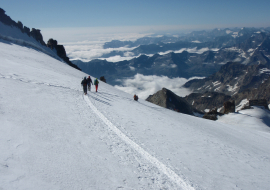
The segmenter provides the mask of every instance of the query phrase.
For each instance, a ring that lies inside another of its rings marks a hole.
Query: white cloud
[[[160,52],[157,54],[164,55],[172,52],[177,53],[183,53],[181,52],[186,51],[190,53],[194,53],[201,54],[205,52],[210,50],[213,51],[219,51],[219,49],[215,48],[210,49],[206,47],[206,48],[197,49],[197,47],[193,48],[181,48],[180,50],[176,50],[176,51],[169,50],[165,52]]]
[[[162,67],[172,68],[176,68],[178,66],[175,64],[170,64],[168,65],[163,63],[161,66]]]
[[[171,66],[170,64],[171,68],[176,68],[178,66],[175,64],[171,64]]]
[[[119,55],[115,55],[117,56],[113,56],[108,58],[98,58],[101,60],[107,60],[109,62],[117,62],[126,60],[130,60],[134,58],[135,57],[122,57]]]
[[[126,60],[130,60],[140,56],[135,56],[131,51],[137,47],[130,48],[126,47],[114,48],[103,49],[104,42],[109,42],[112,40],[130,41],[134,41],[139,38],[147,36],[153,36],[153,33],[149,33],[150,29],[146,27],[141,27],[141,30],[135,27],[97,27],[95,28],[62,28],[42,29],[42,33],[45,40],[49,36],[57,40],[59,44],[63,44],[65,48],[68,57],[72,60],[81,60],[86,62],[90,61],[94,59],[105,59],[111,62],[116,62]],[[197,50],[197,48],[182,48],[182,49],[175,51],[170,50],[165,52],[159,52],[160,55],[164,55],[173,52],[178,53],[182,53],[183,51],[187,51],[191,53],[202,53],[209,50],[208,48],[204,48]],[[106,54],[110,53],[113,51],[122,51],[124,56],[117,55],[107,58],[99,58]],[[162,27],[155,26],[154,29],[161,29]],[[175,65],[171,65],[172,69],[176,67]],[[175,25],[171,28],[177,28]],[[152,55],[146,55],[149,56],[154,56]],[[163,35],[158,35],[159,37]]]
[[[64,45],[68,57],[72,60],[78,59],[84,61],[89,61],[93,59],[99,58],[103,55],[109,53],[113,51],[121,51],[126,52],[124,56],[130,59],[133,56],[131,51],[137,47],[131,48],[123,47],[117,48],[113,48],[103,49],[104,42],[109,42],[113,40],[128,41],[134,41],[139,38],[147,36],[151,36],[153,33],[146,32],[142,33],[137,32],[134,27],[127,28],[123,27],[96,27],[94,28],[62,28],[42,29],[42,32],[45,42],[50,38],[57,39],[58,43]],[[108,59],[115,60],[119,58],[119,60],[124,60],[124,59],[117,57],[113,57]]]
[[[239,58],[234,59],[233,62],[241,62],[242,60],[242,59],[238,57]]]
[[[159,76],[153,75],[149,76],[145,76],[141,74],[136,74],[134,77],[126,79],[120,80],[122,84],[122,86],[120,86],[116,85],[115,87],[128,93],[132,95],[136,94],[142,99],[146,99],[148,96],[153,94],[162,89],[163,87],[168,89],[172,91],[176,94],[183,97],[191,93],[191,91],[190,90],[183,87],[181,86],[184,84],[189,80],[196,78],[198,77],[196,77],[188,79],[182,78],[169,78],[166,76]]]
[[[129,66],[130,68],[130,70],[135,71],[135,67]]]
[[[132,52],[125,52],[124,55],[126,57],[130,57],[134,56],[134,53]]]
[[[139,38],[147,36],[153,36],[154,33],[150,33],[149,27],[142,27],[139,29],[135,27],[96,27],[94,28],[62,28],[42,29],[42,33],[45,41],[50,37],[51,37],[57,40],[59,44],[63,44],[70,60],[81,60],[86,62],[102,57],[102,55],[107,54],[113,51],[120,51],[124,52],[124,56],[122,57],[118,55],[111,57],[105,59],[108,61],[116,62],[118,61],[129,60],[135,58],[134,54],[131,51],[137,47],[131,48],[123,47],[117,48],[113,48],[103,49],[104,42],[109,42],[113,40],[129,41],[134,41]],[[169,52],[181,53],[185,50],[192,53],[202,53],[209,50],[205,48],[198,50],[195,48],[189,49],[183,48],[175,52],[171,50],[164,52],[159,52],[160,55],[171,53]],[[168,26],[168,28],[173,28],[177,29],[177,26]],[[163,27],[156,26],[155,29],[160,29]],[[163,35],[158,35],[159,37]],[[152,56],[151,54],[147,56]]]
[[[89,61],[95,59],[100,58],[102,55],[107,54],[113,51],[124,51],[122,52],[128,51],[124,54],[127,55],[131,55],[132,57],[132,52],[128,52],[134,49],[136,47],[131,48],[123,47],[117,48],[113,48],[103,49],[103,45],[104,43],[96,41],[90,41],[88,42],[68,43],[65,46],[65,50],[66,48],[67,55],[71,60],[75,60],[78,59],[84,61]],[[111,58],[112,61],[121,56],[115,56]],[[124,60],[128,58],[129,57],[122,57],[125,59],[118,59],[120,60]],[[106,60],[110,61],[110,58]]]

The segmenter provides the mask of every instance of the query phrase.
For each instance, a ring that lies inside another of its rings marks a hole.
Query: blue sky
[[[63,42],[67,41],[75,36],[78,41],[89,38],[89,33],[99,34],[109,32],[113,33],[118,32],[131,32],[150,33],[157,32],[164,33],[179,31],[187,31],[231,27],[266,27],[270,26],[270,0],[81,0],[77,1],[71,0],[65,0],[61,1],[53,0],[0,0],[0,5],[12,19],[16,21],[20,20],[27,27],[41,29],[43,35],[46,41],[50,37],[56,38]]]
[[[71,0],[60,1],[50,0],[0,0],[0,4],[7,14],[16,21],[20,19],[26,26],[39,28],[72,27],[94,27],[129,26],[164,25],[207,26],[241,26],[269,26],[270,10],[269,12],[270,0],[192,0],[104,0],[81,0],[77,1]]]

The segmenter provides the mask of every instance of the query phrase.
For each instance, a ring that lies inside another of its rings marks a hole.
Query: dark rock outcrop
[[[100,80],[106,83],[106,80],[104,76],[102,76],[101,75]]]
[[[53,50],[54,48],[57,52],[57,55],[61,58],[69,65],[74,68],[79,69],[77,70],[81,70],[78,66],[72,63],[69,59],[70,58],[66,56],[66,52],[64,46],[62,45],[58,45],[58,42],[57,41],[53,39],[49,39],[47,43],[47,47],[51,48]]]
[[[238,91],[239,89],[239,85],[235,86],[235,84],[238,84],[244,81],[244,77],[246,76],[246,71],[248,68],[248,66],[239,63],[233,62],[228,62],[228,63],[222,66],[219,71],[212,75],[204,79],[196,79],[188,81],[184,86],[193,90],[194,92],[199,93],[203,93],[209,91],[223,93],[227,95],[231,95]]]
[[[0,9],[0,21],[5,24],[9,26],[13,26],[18,28],[24,33],[28,34],[28,36],[31,36],[43,45],[46,46],[45,42],[43,41],[43,37],[39,29],[32,28],[32,30],[30,33],[30,29],[27,27],[23,26],[22,22],[20,21],[17,22],[17,23],[8,16],[6,15],[4,10],[1,7]]]
[[[6,15],[4,10],[1,8],[0,9],[0,21],[5,24],[10,26],[14,26],[18,27],[18,24],[10,18],[10,17]]]
[[[18,21],[17,24],[18,28],[24,33],[24,30],[22,22]]]
[[[254,100],[249,100],[249,106],[261,106],[265,108],[265,109],[269,109],[268,106],[267,100],[265,99],[258,99]]]
[[[31,36],[35,39],[41,44],[45,46],[46,46],[46,44],[43,40],[43,37],[39,29],[32,28],[31,32],[30,29],[28,27],[24,26],[23,25],[21,21],[18,21],[17,23],[10,18],[10,17],[6,15],[4,10],[1,7],[0,9],[0,22],[1,22],[9,26],[13,26],[19,28],[22,32],[27,34],[29,37]],[[78,66],[72,63],[66,55],[66,53],[65,49],[63,45],[57,45],[57,41],[52,39],[50,39],[48,43],[48,48],[49,46],[52,50],[53,49],[55,48],[57,51],[57,55],[61,58],[69,65],[79,70],[81,70]]]
[[[185,96],[186,100],[196,108],[200,110],[209,109],[213,109],[214,107],[221,108],[222,106],[222,102],[229,101],[235,101],[235,105],[238,105],[241,101],[245,99],[249,100],[256,99],[265,99],[270,103],[270,64],[248,65],[242,65],[244,64],[230,62],[225,65],[221,67],[220,71],[204,79],[198,79],[192,80],[186,83],[185,86],[192,89],[197,93],[193,93],[186,97]],[[207,94],[211,93],[217,93],[224,94],[217,99],[213,95],[213,98]],[[205,100],[203,102],[201,96],[203,96]]]
[[[6,15],[4,10],[1,7],[0,9],[0,21],[5,24],[9,26],[13,26],[18,28],[24,33],[28,34],[28,36],[31,36],[43,45],[46,46],[45,42],[43,41],[43,37],[39,29],[32,28],[31,33],[30,30],[28,27],[24,26],[23,25],[21,21],[18,21],[17,23],[8,16]]]
[[[194,115],[193,111],[195,111],[189,103],[183,98],[178,96],[171,91],[165,88],[163,88],[163,89],[157,92],[153,95],[151,95],[145,100],[160,106],[166,108],[179,112],[186,114],[193,115]]]
[[[235,112],[235,101],[229,102],[231,101],[226,101],[228,102],[224,102],[223,106],[224,104],[224,114],[233,113]]]
[[[204,114],[203,118],[211,120],[217,120],[218,119],[217,116],[220,116],[224,114],[217,112],[217,108],[216,108],[212,110],[207,113]]]
[[[263,82],[258,88],[248,88],[234,95],[234,96],[230,99],[235,100],[237,106],[243,99],[251,100],[256,99],[266,99],[266,100],[269,105],[270,99],[270,77],[268,77],[268,79],[264,81]]]
[[[43,38],[42,34],[41,34],[39,29],[32,28],[31,32],[30,33],[31,36],[33,37],[39,42],[43,45],[46,46],[45,41],[44,43]]]
[[[52,49],[54,49],[58,44],[57,40],[51,39],[49,39],[47,43],[47,47],[48,47]]]
[[[25,26],[22,28],[24,29],[24,33],[26,33],[29,37],[31,33],[30,32],[30,28],[29,28]]]
[[[206,109],[211,110],[215,108],[220,108],[222,107],[224,102],[230,100],[231,98],[231,96],[216,92],[207,92],[203,93],[192,93],[183,98],[196,109],[202,111],[200,112],[204,112]]]

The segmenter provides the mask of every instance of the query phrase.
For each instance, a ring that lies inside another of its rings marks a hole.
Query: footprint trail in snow
[[[147,160],[156,167],[157,167],[159,171],[165,174],[170,180],[176,184],[181,188],[185,190],[195,190],[191,185],[186,182],[173,171],[154,157],[147,152],[141,147],[129,138],[123,133],[114,125],[93,105],[88,96],[84,96],[84,99],[97,116],[109,127],[114,133],[126,143]]]

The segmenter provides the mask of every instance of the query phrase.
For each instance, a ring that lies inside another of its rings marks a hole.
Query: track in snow
[[[176,183],[179,187],[185,190],[194,190],[194,187],[193,187],[189,184],[186,182],[173,171],[154,157],[147,152],[137,144],[133,141],[130,139],[123,133],[105,117],[92,103],[89,99],[88,96],[84,96],[84,99],[97,116],[113,131],[113,132],[127,144],[131,147],[156,167],[169,178],[172,182]]]

